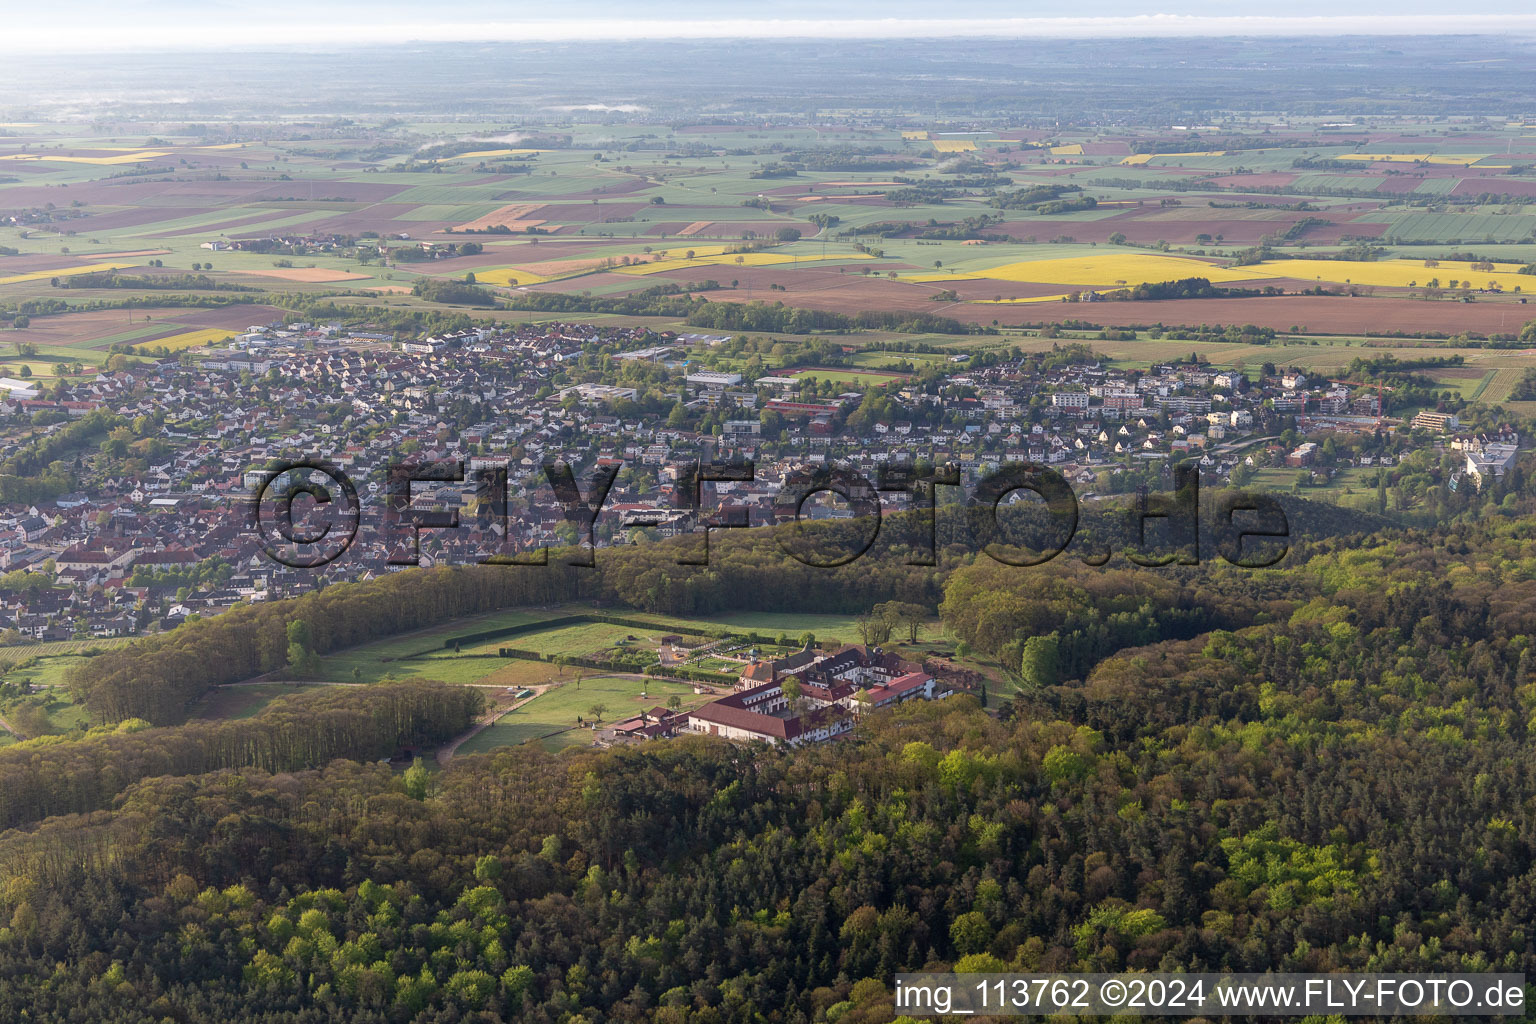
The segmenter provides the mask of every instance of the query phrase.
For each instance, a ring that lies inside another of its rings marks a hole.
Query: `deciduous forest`
[[[1074,558],[1018,569],[946,544],[942,567],[909,567],[892,558],[797,574],[760,535],[721,541],[709,571],[677,569],[673,544],[600,552],[597,567],[422,570],[233,612],[90,661],[75,680],[109,724],[82,740],[22,743],[0,753],[0,1000],[5,1019],[132,1021],[560,1022],[891,1021],[890,977],[902,969],[1531,970],[1536,790],[1529,735],[1536,712],[1536,540],[1523,493],[1435,530],[1303,530],[1282,569],[1091,567]],[[479,707],[463,687],[390,683],[282,699],[248,722],[174,724],[201,687],[278,663],[289,620],[303,618],[319,651],[486,608],[581,599],[613,606],[858,608],[897,597],[941,609],[948,630],[1016,670],[1017,695],[1000,709],[965,695],[866,717],[848,741],[784,751],[697,738],[552,754],[528,745],[458,760],[437,775],[376,763],[401,744],[428,744],[462,729]]]

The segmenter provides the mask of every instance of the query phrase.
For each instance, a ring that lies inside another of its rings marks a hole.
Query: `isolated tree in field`
[[[675,694],[668,698],[666,705],[668,709],[675,713],[681,709],[683,704],[682,698],[679,695]]]
[[[595,703],[588,708],[588,715],[595,721],[601,722],[608,709],[604,703]]]

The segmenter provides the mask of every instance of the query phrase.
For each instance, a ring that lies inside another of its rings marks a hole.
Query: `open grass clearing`
[[[595,706],[602,705],[601,721],[610,723],[656,706],[666,706],[670,697],[678,696],[685,707],[692,707],[713,698],[695,695],[691,685],[659,680],[636,679],[614,676],[597,676],[556,686],[504,715],[458,748],[457,756],[479,753],[546,737],[542,742],[549,750],[590,743],[590,732],[576,728],[578,718],[591,722]]]

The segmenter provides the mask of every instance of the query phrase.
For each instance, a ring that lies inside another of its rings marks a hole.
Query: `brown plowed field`
[[[209,212],[204,208],[196,207],[174,208],[148,207],[93,215],[79,223],[83,226],[77,230],[110,231],[199,215]]]
[[[89,348],[99,339],[113,336],[135,327],[145,326],[144,313],[136,311],[111,310],[82,312],[56,316],[38,316],[33,318],[28,328],[7,331],[5,338],[7,343],[30,343],[42,346],[69,346]]]
[[[1190,300],[1153,302],[1045,303],[1024,306],[980,305],[956,308],[950,315],[958,319],[988,323],[995,318],[1004,323],[1052,322],[1078,319],[1109,326],[1160,323],[1169,325],[1252,324],[1286,330],[1297,324],[1315,332],[1335,333],[1438,332],[1517,333],[1528,320],[1536,319],[1536,309],[1509,302],[1476,302],[1429,301],[1373,297],[1286,296],[1269,298]]]
[[[289,311],[265,305],[250,304],[233,306],[221,309],[199,309],[175,316],[174,320],[178,323],[197,327],[239,330],[249,325],[260,324],[282,319]]]
[[[584,192],[575,193],[562,197],[567,200],[589,200],[595,198],[606,198],[623,195],[644,190],[651,187],[651,183],[630,179],[616,181],[610,184]]]
[[[614,203],[594,205],[590,203],[560,203],[545,205],[540,211],[541,215],[549,221],[568,224],[604,223],[615,218],[630,217],[647,208],[649,204],[637,203]]]
[[[929,312],[968,322],[1014,324],[1079,320],[1107,326],[1162,323],[1166,325],[1251,324],[1285,330],[1296,324],[1317,332],[1346,334],[1440,332],[1517,333],[1527,321],[1536,320],[1536,307],[1508,301],[1467,303],[1384,297],[1306,296],[1138,302],[994,304],[977,302],[948,303],[932,301],[929,296],[948,286],[941,282],[917,285],[859,275],[801,271],[778,278],[770,268],[733,269],[716,277],[724,283],[736,277],[741,287],[704,294],[711,301],[783,301],[786,305],[845,313],[874,309]],[[976,298],[1030,294],[1036,286],[974,281],[964,288]],[[786,283],[788,292],[767,291],[768,283]]]
[[[46,271],[54,271],[71,267],[71,258],[87,264],[101,260],[107,257],[84,257],[80,255],[39,253],[23,253],[16,256],[0,256],[0,278]]]

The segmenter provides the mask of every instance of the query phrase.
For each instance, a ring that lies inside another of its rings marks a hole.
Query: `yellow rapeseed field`
[[[136,266],[130,263],[96,263],[98,264],[80,265],[50,270],[38,271],[0,278],[0,285],[47,280],[56,277],[63,277],[125,269]]]
[[[1083,155],[1084,152],[1081,144],[1070,144],[1051,147],[1050,151],[1052,155]]]
[[[927,140],[929,136],[928,132],[924,130],[922,131],[903,131],[901,134],[903,139],[910,140]]]
[[[1400,154],[1378,153],[1356,153],[1342,155],[1338,159],[1348,161],[1403,163],[1423,163],[1452,166],[1469,166],[1493,154]]]
[[[163,348],[170,351],[176,351],[220,343],[234,337],[236,332],[223,329],[205,329],[176,335],[163,339],[138,343],[135,347],[142,347],[148,349],[158,349]]]
[[[954,153],[975,151],[977,147],[973,141],[967,140],[945,140],[941,139],[930,141],[936,151],[942,153]]]
[[[1103,255],[1027,261],[1009,264],[983,270],[964,271],[953,274],[929,274],[909,276],[905,280],[923,283],[981,278],[1022,283],[1039,283],[1095,287],[1133,286],[1140,283],[1204,277],[1216,283],[1249,279],[1252,275],[1191,258],[1141,253],[1108,253]]]
[[[1474,287],[1483,288],[1492,282],[1508,292],[1519,286],[1524,291],[1536,288],[1536,278],[1516,273],[1522,265],[1513,263],[1494,264],[1494,271],[1477,271],[1470,262],[1441,260],[1436,267],[1427,267],[1422,260],[1401,259],[1377,261],[1299,260],[1273,260],[1251,266],[1230,269],[1231,273],[1244,275],[1251,279],[1284,277],[1310,281],[1384,287],[1423,287],[1432,279],[1437,279],[1442,287],[1448,287],[1451,280],[1472,281]]]
[[[993,299],[974,300],[982,304],[1022,304],[1056,302],[1069,298],[1069,294],[1052,294],[1054,295]]]
[[[1468,282],[1480,289],[1493,285],[1507,292],[1536,290],[1536,278],[1518,273],[1521,263],[1494,264],[1493,271],[1475,269],[1471,262],[1443,260],[1429,268],[1420,260],[1357,261],[1282,259],[1246,266],[1220,266],[1192,258],[1148,253],[1111,254],[1018,262],[980,270],[959,271],[951,274],[903,275],[904,280],[920,283],[986,279],[1019,283],[1050,284],[1105,289],[1203,276],[1214,284],[1245,284],[1282,278],[1339,285],[1406,288],[1427,286],[1432,279],[1448,289],[1451,281]],[[1004,300],[1014,302],[1054,301],[1060,295]]]
[[[530,271],[525,271],[517,267],[478,269],[474,271],[477,283],[509,287],[544,283],[548,281],[560,279],[560,276],[546,276]],[[564,276],[576,276],[572,274]]]

